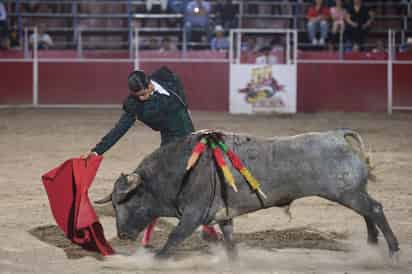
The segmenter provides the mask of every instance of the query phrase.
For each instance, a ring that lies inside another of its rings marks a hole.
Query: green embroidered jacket
[[[124,100],[123,107],[124,111],[119,120],[116,124],[101,140],[92,150],[100,155],[104,153],[112,147],[130,128],[134,124],[136,120],[139,120],[151,128],[156,131],[160,131],[161,137],[161,145],[164,145],[176,139],[187,135],[194,131],[194,127],[188,109],[182,83],[178,77],[166,67],[163,67],[151,74],[149,78],[162,86],[171,96],[154,92],[147,101],[140,101],[135,97],[130,95]]]

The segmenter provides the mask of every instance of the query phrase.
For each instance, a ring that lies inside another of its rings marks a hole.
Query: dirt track
[[[386,243],[381,236],[378,247],[366,245],[366,228],[363,219],[348,209],[321,199],[313,198],[296,201],[291,208],[293,219],[289,219],[282,209],[270,209],[237,218],[235,222],[235,237],[240,245],[240,261],[233,265],[228,263],[220,247],[208,245],[200,240],[198,234],[194,235],[177,250],[173,260],[163,263],[153,262],[152,251],[142,251],[136,243],[127,243],[117,240],[114,221],[109,207],[103,207],[98,210],[106,235],[117,251],[133,256],[118,255],[108,259],[82,250],[68,241],[56,227],[48,205],[48,201],[40,180],[41,175],[70,157],[74,157],[88,150],[116,121],[120,112],[115,110],[0,110],[0,221],[0,273],[120,273],[124,272],[143,273],[327,273],[412,273],[412,137],[412,114],[396,114],[391,117],[381,114],[353,114],[333,113],[287,116],[233,116],[225,114],[194,112],[196,128],[215,128],[260,136],[280,136],[345,127],[359,130],[369,146],[378,181],[369,183],[369,193],[384,205],[385,212],[393,229],[399,240],[402,253],[398,265],[390,265]],[[130,172],[142,158],[158,146],[159,135],[138,122],[118,144],[107,153],[90,192],[92,199],[101,197],[111,190],[113,182],[121,172]],[[154,247],[160,248],[175,221],[167,219],[161,221],[155,234]]]

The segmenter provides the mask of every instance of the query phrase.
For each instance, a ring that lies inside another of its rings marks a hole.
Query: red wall
[[[412,64],[395,64],[393,71],[393,106],[407,106],[412,107]]]
[[[31,62],[0,62],[0,105],[15,104],[31,104],[33,99],[32,98],[32,88],[33,74],[32,70],[33,66]]]
[[[130,63],[117,63],[113,62],[109,63],[53,63],[41,62],[39,72],[39,104],[120,104],[128,92],[127,87],[127,76],[131,71],[134,66]],[[228,111],[228,97],[227,92],[229,87],[228,78],[228,64],[224,63],[196,63],[192,62],[188,63],[154,63],[150,62],[141,64],[141,68],[149,73],[163,65],[167,66],[180,75],[185,86],[188,100],[191,109],[217,111]]]
[[[383,64],[349,64],[299,63],[298,68],[298,112],[335,111],[386,112],[387,102],[387,66]],[[41,61],[39,65],[39,104],[120,104],[127,93],[127,76],[132,69],[132,63],[126,62],[102,62],[88,63],[80,62],[58,63]],[[174,62],[147,62],[140,65],[145,71],[150,72],[163,65],[167,65],[181,76],[185,86],[190,108],[194,110],[228,111],[229,67],[228,63]],[[32,100],[32,64],[23,62],[2,62],[0,66],[0,104],[30,104]],[[412,71],[412,65],[396,64],[393,72],[394,86],[393,100],[396,106],[412,106],[412,97],[410,71]]]
[[[123,62],[119,62],[77,63],[53,63],[41,62],[39,66],[39,104],[120,104],[127,93],[127,77],[133,67],[133,63]]]
[[[298,65],[298,95],[297,104],[298,112],[329,111],[378,112],[385,112],[387,107],[387,66],[383,64],[312,64],[306,63]]]

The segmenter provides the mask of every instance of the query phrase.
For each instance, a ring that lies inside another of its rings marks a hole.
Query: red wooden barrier
[[[387,64],[349,64],[299,63],[298,68],[298,112],[335,111],[386,112],[387,104]],[[133,68],[132,62],[64,62],[60,63],[41,61],[39,65],[39,104],[121,104],[123,99],[127,94],[127,76]],[[169,66],[173,70],[180,75],[184,84],[190,108],[194,110],[228,111],[229,77],[229,64],[224,62],[207,63],[197,62],[142,62],[141,67],[148,73],[163,65]],[[11,62],[3,60],[0,66],[0,105],[9,104],[32,104],[32,78],[33,74],[31,62]],[[410,71],[412,71],[412,64],[394,64],[393,79],[393,101],[396,106],[412,106],[412,97]],[[370,58],[385,58],[381,56],[370,56]],[[350,57],[356,59],[357,55]]]
[[[33,64],[30,62],[1,62],[0,65],[0,105],[15,104],[31,104],[33,99],[32,98],[32,94],[33,70],[32,72]]]
[[[132,63],[122,62],[70,63],[53,63],[41,62],[39,66],[39,104],[121,104],[122,100],[127,94],[127,77],[133,67]]]
[[[298,112],[331,111],[366,112],[385,112],[387,108],[387,66],[384,64],[307,64],[298,64],[298,98],[297,100]]]
[[[396,106],[412,107],[412,80],[411,76],[412,68],[412,64],[394,64],[393,71],[393,105]]]

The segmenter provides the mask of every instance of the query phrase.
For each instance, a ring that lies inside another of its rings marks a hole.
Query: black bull
[[[237,254],[232,238],[234,217],[264,208],[286,206],[296,199],[311,196],[318,196],[340,204],[353,210],[364,218],[367,228],[369,243],[376,244],[378,240],[378,228],[383,234],[388,244],[390,256],[399,250],[398,242],[387,221],[381,204],[370,197],[366,189],[368,177],[370,173],[367,156],[365,158],[363,141],[357,132],[344,129],[320,133],[311,133],[288,137],[280,137],[265,139],[233,134],[224,134],[224,141],[242,160],[256,178],[260,181],[262,190],[268,197],[262,200],[248,185],[238,172],[232,168],[239,192],[235,192],[226,184],[216,166],[211,151],[207,150],[201,157],[196,165],[190,172],[186,172],[185,167],[194,146],[199,139],[199,134],[194,134],[158,149],[144,159],[134,172],[128,175],[123,175],[115,182],[113,192],[99,203],[111,201],[115,209],[118,235],[122,238],[136,239],[138,235],[156,217],[175,217],[179,219],[179,223],[170,234],[166,243],[156,256],[167,256],[171,250],[194,232],[198,226],[203,224],[218,223],[223,233],[224,243],[229,255],[233,256]],[[346,138],[351,137],[358,142],[359,149],[355,149]]]

